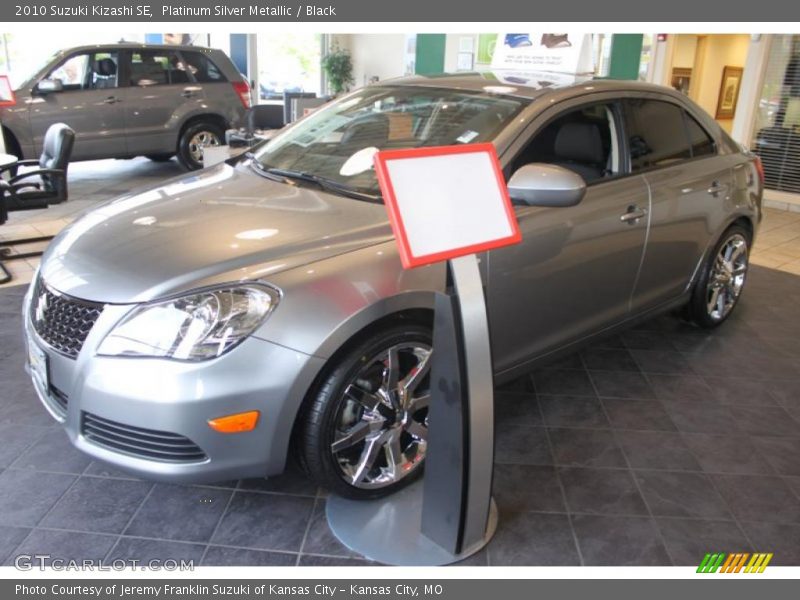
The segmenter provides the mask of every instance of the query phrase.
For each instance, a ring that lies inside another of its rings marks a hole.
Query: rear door
[[[723,212],[720,208],[730,200],[733,191],[730,157],[720,154],[714,139],[684,107],[665,97],[629,98],[625,103],[627,137],[632,171],[643,175],[649,185],[651,197],[650,228],[647,247],[637,285],[632,298],[632,308],[636,310],[649,308],[679,296],[687,289],[697,265],[719,224],[712,220]]]
[[[49,125],[61,122],[66,123],[76,132],[76,138],[72,155],[73,160],[115,157],[124,155],[126,151],[119,76],[119,53],[114,50],[80,52],[68,56],[48,73],[44,79],[59,79],[64,89],[59,92],[32,96],[30,108],[30,121],[36,155],[41,152],[44,137]]]
[[[135,155],[175,152],[179,128],[182,122],[182,116],[204,105],[203,88],[195,80],[188,65],[177,50],[167,49],[136,49],[128,51],[130,57],[127,74],[129,86],[127,90],[124,114],[129,153]]]

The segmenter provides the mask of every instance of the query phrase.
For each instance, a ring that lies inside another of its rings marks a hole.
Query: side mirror
[[[581,176],[570,170],[556,165],[541,163],[531,163],[522,166],[513,174],[508,184],[509,195],[511,200],[533,206],[558,207],[565,207],[577,205],[582,199],[586,191],[586,183]]]
[[[59,92],[63,91],[63,84],[61,80],[57,78],[52,79],[44,79],[39,82],[36,87],[35,91],[42,95]]]

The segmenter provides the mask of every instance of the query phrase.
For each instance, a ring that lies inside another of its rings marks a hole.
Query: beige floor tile
[[[778,260],[758,255],[753,255],[750,259],[750,263],[753,264],[769,268],[776,268],[782,265],[787,263],[786,261]]]

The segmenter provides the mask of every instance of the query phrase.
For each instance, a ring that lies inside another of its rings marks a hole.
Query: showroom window
[[[763,84],[756,111],[753,140],[753,150],[761,157],[767,189],[791,193],[800,193],[800,35],[774,35],[772,42]]]
[[[62,83],[64,91],[117,88],[118,58],[118,53],[98,52],[96,53],[85,53],[72,56],[51,71],[47,78],[52,79],[59,79]]]
[[[158,85],[183,84],[190,83],[191,79],[186,65],[180,58],[176,52],[168,51],[136,51],[131,54],[130,79],[131,85],[143,87]]]
[[[687,136],[687,127],[684,120],[684,111],[675,104],[655,100],[631,99],[626,102],[626,122],[631,164],[631,170],[635,172],[657,167],[663,167],[692,157],[692,147]],[[694,143],[698,143],[700,151],[707,146],[707,142],[696,141],[696,130],[692,137]]]

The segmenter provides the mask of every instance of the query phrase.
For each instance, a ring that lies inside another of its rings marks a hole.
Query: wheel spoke
[[[716,284],[712,289],[711,297],[707,303],[709,313],[713,312],[717,306],[720,293],[720,289]]]
[[[390,437],[385,447],[386,456],[389,473],[393,479],[399,479],[403,474],[405,465],[408,461],[401,448],[399,435],[395,434]]]
[[[350,384],[345,391],[345,396],[362,405],[366,410],[375,411],[381,401],[380,397],[354,384]]]
[[[423,423],[416,421],[412,419],[408,423],[405,428],[407,432],[416,438],[420,440],[427,440],[428,429]]]
[[[333,453],[337,453],[352,447],[365,439],[376,428],[375,421],[363,420],[356,424],[340,437],[330,446]]]
[[[363,449],[351,479],[352,484],[357,484],[362,482],[372,469],[382,449],[385,442],[385,438],[386,434],[384,433],[369,439]]]
[[[383,376],[383,387],[387,392],[394,391],[397,387],[399,379],[400,362],[399,357],[399,353],[397,347],[392,347],[388,349]]]
[[[432,351],[426,351],[424,355],[420,358],[418,363],[400,383],[400,386],[403,390],[406,397],[408,399],[428,373],[430,369]]]
[[[430,393],[426,393],[416,396],[412,396],[408,403],[407,412],[412,415],[417,412],[423,409],[428,407],[430,399]]]

